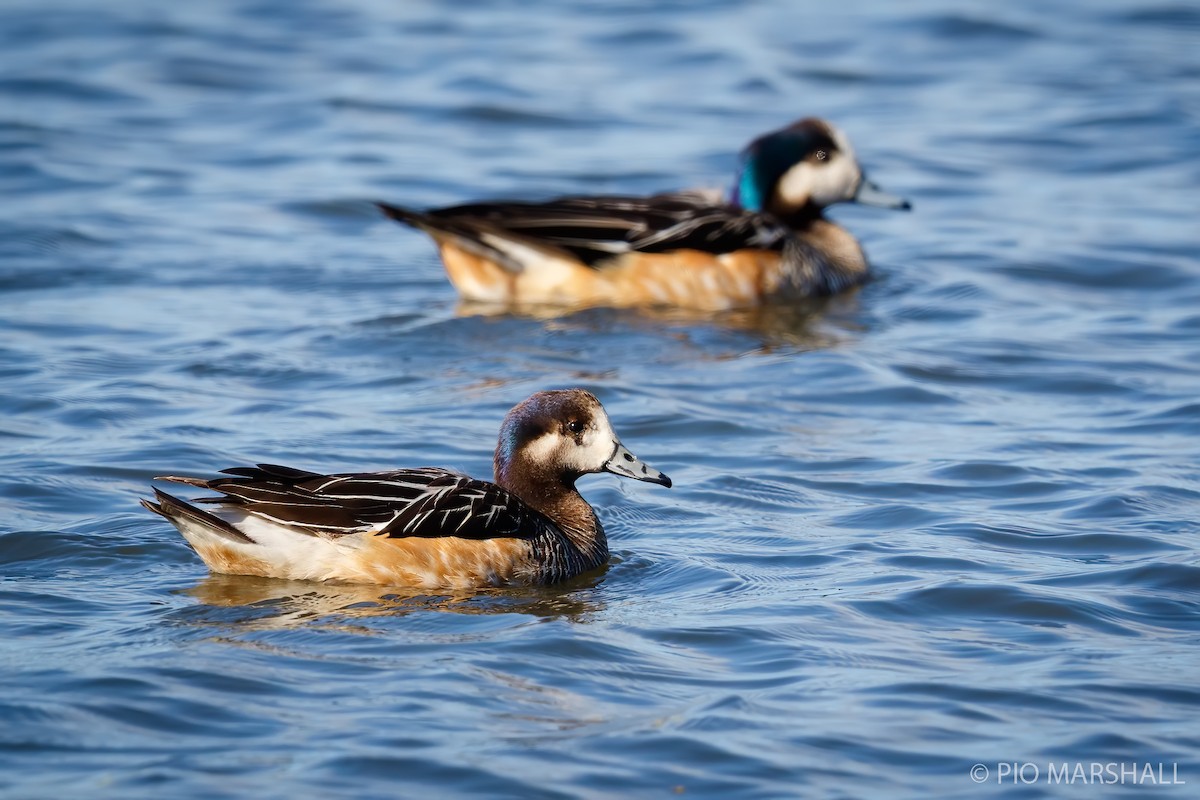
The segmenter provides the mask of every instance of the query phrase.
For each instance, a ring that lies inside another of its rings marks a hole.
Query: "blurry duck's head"
[[[595,396],[581,389],[538,392],[512,409],[502,424],[494,462],[496,481],[507,488],[534,478],[557,480],[570,487],[580,475],[605,472],[671,487],[670,478],[642,462],[622,445],[612,428],[605,410]]]
[[[886,193],[866,178],[849,141],[841,131],[821,119],[807,118],[753,140],[742,152],[740,168],[731,198],[733,204],[751,211],[768,212],[783,218],[801,215],[817,215],[823,208],[838,202],[852,202],[908,211],[911,207],[908,201]]]

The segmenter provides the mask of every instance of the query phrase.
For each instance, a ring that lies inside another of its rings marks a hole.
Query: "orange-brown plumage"
[[[528,541],[519,538],[471,539],[449,536],[434,539],[412,538],[387,538],[376,536],[370,538],[366,547],[348,565],[340,579],[355,583],[371,583],[400,586],[467,588],[485,586],[499,586],[527,582],[517,579],[520,575],[534,573],[531,562],[535,557]]]
[[[229,543],[220,541],[193,542],[193,547],[204,562],[213,571],[218,573],[270,577],[274,574],[270,563],[253,555],[244,548],[239,548]]]
[[[751,249],[716,255],[687,249],[661,253],[632,253],[618,257],[601,271],[552,255],[545,259],[555,263],[532,262],[518,275],[507,271],[495,261],[465,250],[452,242],[443,242],[439,248],[450,279],[462,296],[478,301],[512,304],[598,305],[619,306],[682,306],[707,310],[717,310],[758,305],[777,291],[782,280],[779,252]]]

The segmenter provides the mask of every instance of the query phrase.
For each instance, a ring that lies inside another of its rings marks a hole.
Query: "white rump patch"
[[[264,562],[272,566],[273,577],[303,580],[323,580],[338,576],[345,559],[363,546],[363,534],[351,534],[334,538],[305,533],[235,509],[217,508],[209,511],[229,522],[255,543],[237,542],[188,518],[182,518],[176,523],[179,530],[198,552],[203,553],[206,548],[215,547],[242,553],[248,558]]]

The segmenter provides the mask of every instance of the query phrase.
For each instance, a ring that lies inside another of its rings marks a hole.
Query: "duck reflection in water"
[[[578,622],[604,608],[603,594],[593,591],[602,585],[606,568],[551,587],[511,587],[503,589],[433,591],[362,584],[321,583],[213,573],[182,593],[198,600],[204,607],[188,610],[189,623],[255,629],[284,629],[313,626],[351,628],[358,632],[370,632],[365,626],[354,626],[354,621],[427,612],[439,612],[467,615],[517,614],[543,618],[563,618]]]

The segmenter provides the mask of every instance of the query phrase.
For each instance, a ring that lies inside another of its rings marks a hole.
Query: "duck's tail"
[[[419,229],[426,230],[430,227],[431,220],[428,215],[418,211],[382,202],[374,203],[386,215],[392,219]]]
[[[158,489],[153,488],[157,502],[144,499],[140,501],[141,505],[150,511],[165,518],[182,531],[198,529],[241,544],[255,544],[255,542],[228,522],[183,500]]]
[[[463,216],[456,216],[422,212],[377,201],[377,206],[391,219],[425,232],[440,246],[450,245],[497,266],[504,272],[519,275],[527,266],[511,250],[517,247],[522,253],[535,252],[545,249],[532,240],[520,241],[511,233],[491,225]]]

